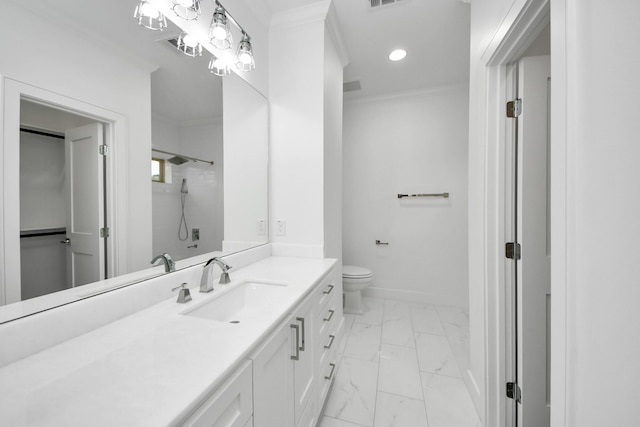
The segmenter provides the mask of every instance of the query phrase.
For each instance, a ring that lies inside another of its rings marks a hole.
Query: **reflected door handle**
[[[59,242],[68,246],[70,246],[71,242],[69,238],[66,238],[66,239]]]

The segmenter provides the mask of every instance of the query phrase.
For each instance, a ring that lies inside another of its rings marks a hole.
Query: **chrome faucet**
[[[227,264],[221,259],[216,256],[205,263],[201,279],[200,288],[200,292],[209,292],[213,291],[213,269],[214,265],[217,265],[223,270],[218,283],[222,284],[226,284],[230,283],[230,279],[228,271],[232,267]]]
[[[169,254],[165,253],[162,254],[157,256],[152,259],[151,264],[155,264],[158,260],[162,260],[164,264],[165,268],[165,272],[174,272],[175,270],[175,264]]]

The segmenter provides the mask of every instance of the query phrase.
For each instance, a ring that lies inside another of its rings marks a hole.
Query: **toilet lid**
[[[373,276],[372,272],[368,269],[361,267],[349,265],[344,265],[343,268],[343,275],[342,273],[343,278],[369,278]]]

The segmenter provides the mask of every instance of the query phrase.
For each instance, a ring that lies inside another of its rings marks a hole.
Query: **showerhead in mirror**
[[[189,161],[190,160],[180,156],[175,156],[168,159],[166,160],[169,162],[175,165],[181,165]]]

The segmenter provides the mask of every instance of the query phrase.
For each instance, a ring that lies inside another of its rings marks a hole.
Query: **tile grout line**
[[[416,358],[418,362],[418,374],[420,382],[420,389],[422,393],[423,398],[422,400],[425,417],[427,421],[427,426],[429,423],[429,415],[427,409],[425,391],[424,393],[423,383],[420,366],[420,360],[418,354],[418,347],[417,343],[415,330],[413,322],[413,307],[409,303],[409,322],[411,326],[411,336],[414,342],[414,349]]]

